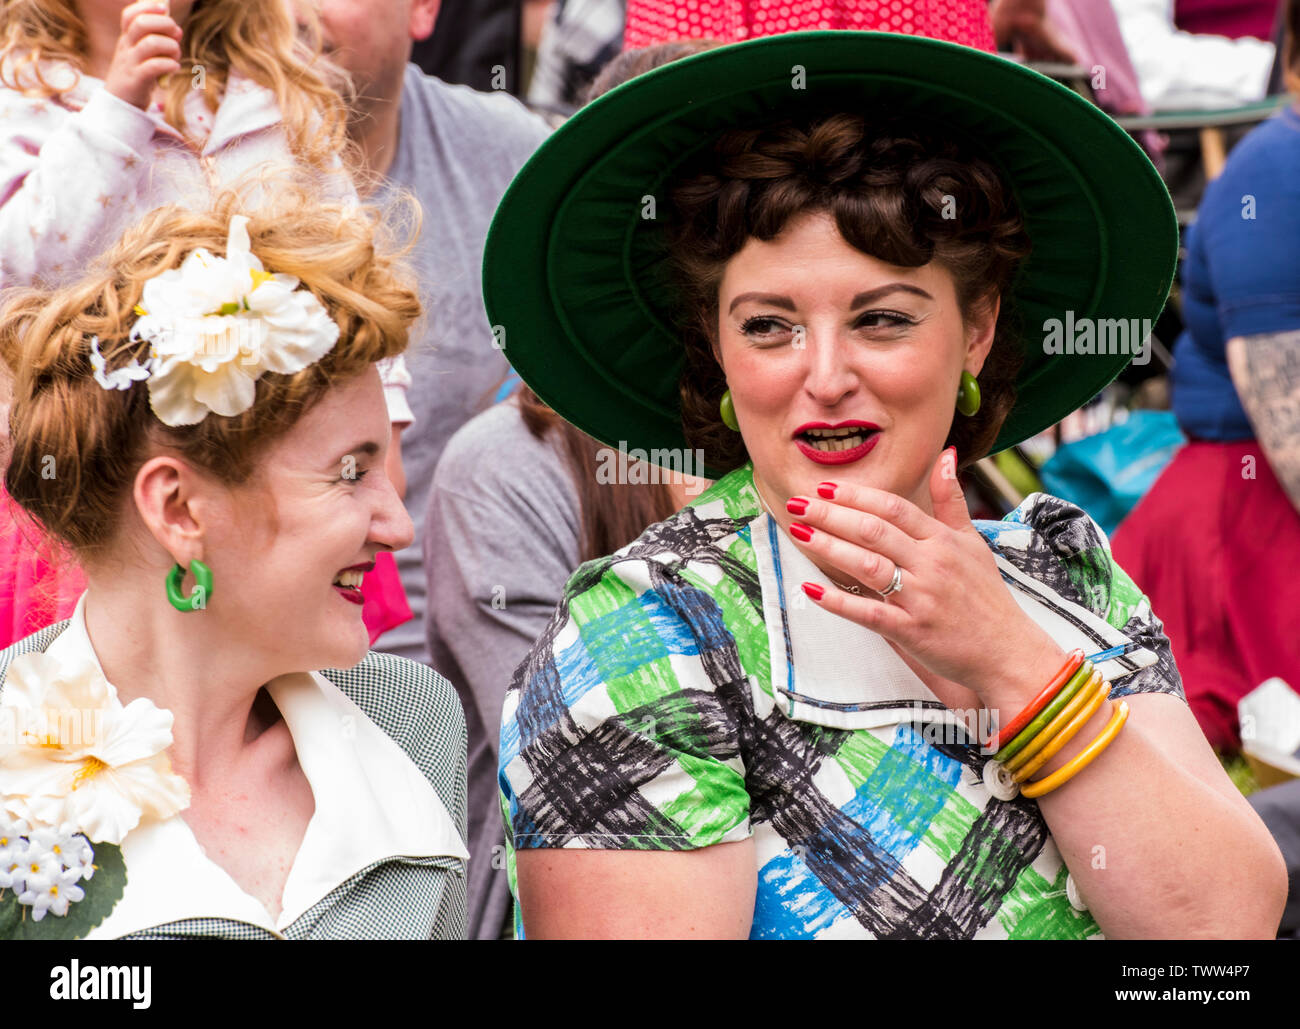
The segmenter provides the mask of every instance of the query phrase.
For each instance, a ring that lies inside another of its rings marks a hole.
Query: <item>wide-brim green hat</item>
[[[1045,352],[1044,327],[1057,318],[1065,331],[1089,318],[1155,323],[1168,293],[1176,263],[1178,227],[1168,192],[1144,152],[1112,119],[1075,92],[1014,62],[956,44],[885,32],[815,31],[765,37],[698,53],[637,76],[588,104],[552,134],[521,169],[498,206],[486,241],[482,293],[497,342],[523,380],[562,417],[602,442],[650,450],[687,450],[679,415],[679,381],[685,362],[661,222],[667,185],[682,164],[730,128],[758,125],[808,108],[915,115],[974,140],[1013,188],[1033,249],[1011,290],[1026,357],[1017,382],[1018,398],[994,445],[994,453],[1038,433],[1088,401],[1119,374],[1133,353],[1066,355]]]

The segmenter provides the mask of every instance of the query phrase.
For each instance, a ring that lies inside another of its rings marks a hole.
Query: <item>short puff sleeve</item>
[[[598,849],[687,850],[750,837],[749,802],[740,743],[750,688],[736,657],[736,646],[714,597],[682,576],[679,564],[632,556],[624,555],[586,563],[572,576],[550,624],[516,672],[503,709],[500,779],[508,842],[513,849],[566,847]]]
[[[1109,539],[1099,524],[1075,504],[1047,493],[1032,493],[1003,522],[1020,523],[1032,529],[1024,548],[997,548],[1018,567],[1069,600],[1081,605],[1157,656],[1156,662],[1115,681],[1110,695],[1112,699],[1140,693],[1165,693],[1185,700],[1182,682],[1162,623],[1152,610],[1149,600],[1113,558]]]

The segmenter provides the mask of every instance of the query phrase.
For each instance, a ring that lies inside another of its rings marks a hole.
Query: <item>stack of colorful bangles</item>
[[[1112,714],[1104,729],[1080,753],[1059,769],[1042,779],[1031,783],[1026,781],[1063,748],[1091,719],[1108,698],[1111,688],[1079,648],[1070,653],[1060,671],[1044,689],[1021,713],[998,732],[995,745],[999,748],[984,768],[984,780],[995,797],[1008,801],[1018,792],[1029,798],[1037,798],[1053,791],[1079,773],[1112,743],[1127,720],[1129,708],[1125,701],[1111,702]]]

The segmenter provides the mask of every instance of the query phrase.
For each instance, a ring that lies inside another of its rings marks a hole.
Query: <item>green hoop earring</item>
[[[970,417],[977,413],[980,407],[981,400],[980,389],[976,377],[968,371],[963,370],[956,405],[958,412],[965,416]]]
[[[739,424],[736,416],[733,402],[730,390],[728,388],[721,397],[719,409],[721,419],[726,426],[733,431],[739,432]]]
[[[189,569],[197,584],[189,596],[185,596],[181,591],[185,570],[180,564],[175,564],[168,574],[166,580],[166,593],[169,601],[173,607],[182,612],[204,609],[212,591],[213,577],[210,569],[202,562],[196,559],[190,562]]]

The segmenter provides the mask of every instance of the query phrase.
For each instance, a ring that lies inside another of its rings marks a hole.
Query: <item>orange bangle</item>
[[[1042,780],[1023,786],[1021,790],[1022,795],[1031,799],[1040,797],[1054,790],[1078,774],[1112,743],[1121,730],[1129,715],[1129,706],[1122,699],[1115,708],[1115,712],[1102,732],[1078,755],[1067,764]]]
[[[999,751],[1027,726],[1030,722],[1071,679],[1084,660],[1084,651],[1080,648],[1072,651],[1068,654],[1065,663],[1048,685],[1037,695],[1023,711],[998,733],[994,750]]]
[[[1013,773],[1025,765],[1057,736],[1063,726],[1067,725],[1082,706],[1092,699],[1099,690],[1103,682],[1101,672],[1094,668],[1090,679],[1054,718],[1024,748],[1005,763],[1007,770]]]
[[[1102,681],[1091,689],[1083,707],[1076,710],[1076,714],[1069,723],[1065,725],[1036,758],[1017,770],[1013,780],[1019,783],[1023,783],[1049,761],[1075,736],[1083,729],[1108,698],[1111,687],[1109,683]]]

